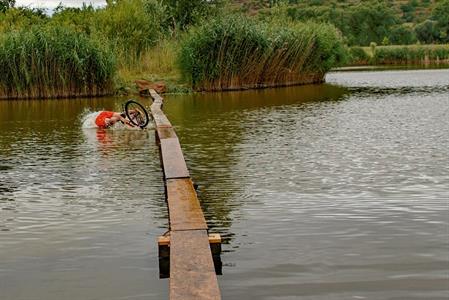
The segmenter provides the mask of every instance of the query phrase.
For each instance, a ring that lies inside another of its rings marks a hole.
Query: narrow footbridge
[[[221,249],[220,244],[221,240],[219,235],[209,235],[207,225],[191,178],[181,148],[179,140],[169,120],[162,111],[163,99],[153,89],[148,90],[153,100],[151,111],[154,118],[156,129],[156,137],[160,148],[161,160],[163,169],[169,215],[169,230],[167,234],[159,238],[159,255],[169,257],[169,295],[171,300],[184,300],[221,299],[211,247],[215,249]]]

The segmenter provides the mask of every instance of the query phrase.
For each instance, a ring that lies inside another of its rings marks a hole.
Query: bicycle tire
[[[150,120],[149,114],[148,113],[146,109],[141,104],[134,100],[128,100],[125,104],[125,112],[126,116],[130,122],[131,123],[136,126],[138,126],[143,129],[147,126]],[[134,110],[138,111],[137,118],[135,115],[131,115],[133,110]]]

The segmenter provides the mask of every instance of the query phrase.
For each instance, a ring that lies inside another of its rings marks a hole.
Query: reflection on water
[[[123,99],[76,100],[18,101],[0,102],[0,286],[1,300],[39,299],[159,299],[167,297],[167,282],[159,282],[156,238],[166,227],[166,211],[158,152],[153,130],[108,130],[82,129],[80,117],[87,108],[94,110],[119,110]]]
[[[425,71],[333,73],[327,77],[331,85],[182,97],[168,97],[166,109],[178,132],[194,179],[200,186],[199,194],[212,228],[226,235],[223,276],[219,278],[225,299],[368,299],[446,299],[449,292],[448,269],[449,175],[449,102],[446,91],[449,84],[449,70]]]
[[[449,70],[358,72],[331,73],[326,77],[329,84],[253,91],[167,96],[165,109],[177,132],[211,230],[225,236],[223,276],[218,277],[224,299],[445,299],[449,293],[448,269],[449,229],[449,123]],[[86,111],[119,110],[125,99],[106,99],[84,100],[69,100],[0,102],[0,287],[2,299],[167,299],[167,281],[159,280],[155,238],[168,227],[159,159],[153,131],[103,130],[82,130],[80,118]]]

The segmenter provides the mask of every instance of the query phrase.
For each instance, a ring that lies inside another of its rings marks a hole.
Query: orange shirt
[[[107,128],[106,121],[105,119],[110,118],[114,115],[114,112],[110,111],[103,111],[96,117],[95,122],[95,123],[98,127],[103,128]]]

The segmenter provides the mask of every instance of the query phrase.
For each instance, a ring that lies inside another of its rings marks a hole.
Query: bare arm
[[[122,117],[120,113],[114,113],[113,117],[111,119],[115,118],[115,122],[119,120],[123,122],[123,123],[128,125],[132,127],[134,126],[126,119],[127,118]]]

